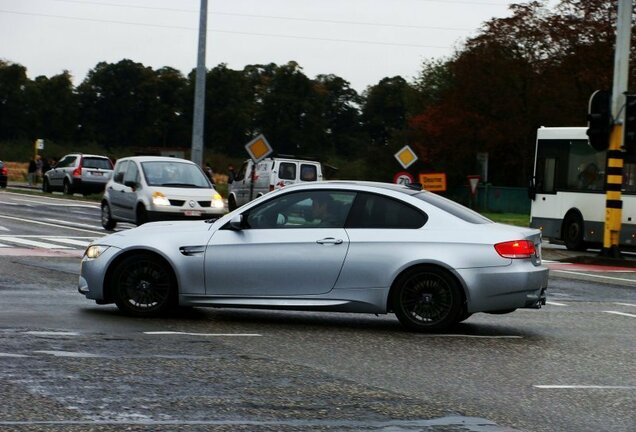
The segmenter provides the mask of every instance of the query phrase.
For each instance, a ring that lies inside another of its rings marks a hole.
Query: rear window
[[[301,164],[301,173],[300,180],[303,181],[316,181],[317,179],[317,168],[315,165],[305,164]]]
[[[430,192],[421,192],[414,195],[413,196],[419,199],[469,223],[480,224],[492,223],[491,220],[464,206],[441,196]]]
[[[82,161],[82,165],[84,168],[103,169],[108,170],[112,169],[112,164],[110,160],[106,158],[85,157]]]

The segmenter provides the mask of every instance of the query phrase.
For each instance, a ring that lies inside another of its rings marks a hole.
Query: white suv
[[[102,225],[106,230],[112,230],[118,221],[132,222],[138,225],[151,221],[183,219],[210,219],[226,213],[224,201],[215,189],[200,167],[188,160],[168,157],[150,156],[136,156],[119,159],[116,164],[113,177],[107,184],[101,205]]]
[[[43,192],[50,192],[55,190],[59,190],[69,195],[76,193],[88,194],[102,192],[113,173],[113,164],[107,156],[77,153],[66,155],[51,169],[44,173],[42,188]]]

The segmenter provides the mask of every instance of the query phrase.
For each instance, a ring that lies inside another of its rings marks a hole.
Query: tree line
[[[204,144],[206,155],[218,154],[233,158],[245,158],[244,145],[257,134],[264,134],[278,153],[312,156],[339,168],[338,177],[388,181],[400,168],[392,154],[408,143],[421,158],[411,172],[447,172],[450,184],[465,184],[465,175],[477,172],[476,153],[489,153],[489,180],[496,185],[524,186],[532,169],[536,129],[541,126],[585,126],[588,98],[595,89],[611,89],[617,2],[609,0],[564,0],[550,10],[545,0],[512,5],[510,17],[489,20],[449,58],[425,60],[418,77],[410,82],[400,76],[386,77],[360,94],[343,78],[332,74],[307,77],[298,63],[251,65],[235,71],[222,64],[207,71]],[[13,143],[28,147],[29,154],[33,140],[40,137],[75,151],[98,146],[110,154],[123,156],[146,148],[190,148],[193,112],[194,70],[186,76],[171,67],[155,69],[126,58],[116,63],[99,62],[76,88],[68,71],[51,77],[28,78],[26,66],[0,60],[0,160]],[[636,68],[630,68],[630,83],[636,79]],[[632,34],[632,54],[636,48]]]

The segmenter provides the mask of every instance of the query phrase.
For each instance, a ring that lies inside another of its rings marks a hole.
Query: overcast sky
[[[284,63],[295,60],[311,79],[320,74],[335,74],[349,81],[356,90],[361,91],[385,77],[399,75],[409,80],[417,76],[425,59],[447,57],[468,37],[476,35],[482,24],[492,18],[510,16],[508,5],[521,1],[491,0],[208,0],[207,67],[212,68],[221,62],[238,71],[248,64]],[[30,79],[40,75],[52,76],[69,69],[77,86],[99,61],[117,62],[125,58],[156,68],[170,66],[186,74],[196,66],[200,0],[0,0],[0,58],[26,66]]]

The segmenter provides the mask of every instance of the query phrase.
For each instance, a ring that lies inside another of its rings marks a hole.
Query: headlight
[[[217,208],[223,208],[224,206],[224,202],[221,195],[217,193],[216,192],[213,196],[212,201],[212,207]]]
[[[86,250],[84,254],[84,256],[90,259],[95,259],[97,258],[104,252],[109,248],[109,246],[97,245],[90,245]]]
[[[166,197],[163,193],[159,192],[153,192],[152,196],[152,200],[154,205],[163,206],[169,206],[170,204],[169,200]]]

